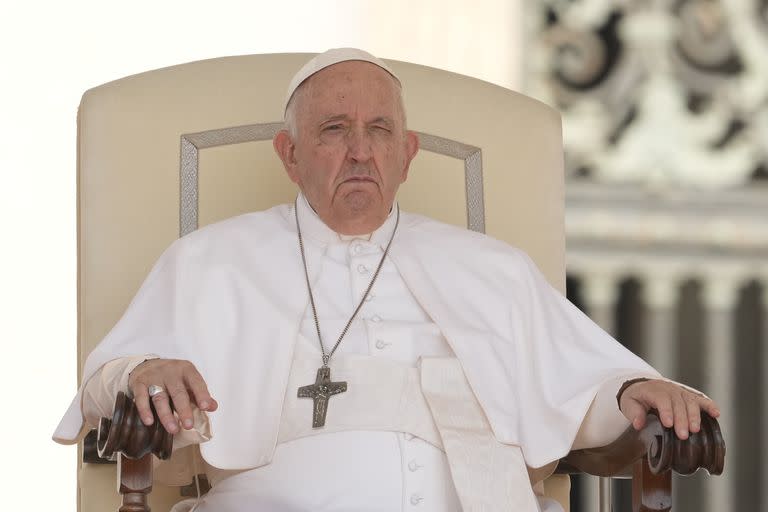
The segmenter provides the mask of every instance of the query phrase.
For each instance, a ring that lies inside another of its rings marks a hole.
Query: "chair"
[[[271,148],[271,136],[281,127],[281,101],[290,76],[310,57],[304,53],[229,57],[190,63],[127,77],[85,92],[78,116],[78,350],[80,369],[88,353],[116,322],[160,253],[176,238],[210,222],[292,200],[296,193]],[[554,286],[564,291],[563,159],[559,116],[553,109],[526,97],[475,79],[419,65],[393,61],[391,65],[404,81],[409,128],[420,132],[422,150],[398,199],[404,209],[490,234],[527,250]],[[624,460],[616,462],[616,452],[582,451],[561,464],[560,472],[587,470],[608,474],[622,471],[663,433],[662,429],[644,440],[630,433],[623,441]],[[79,511],[92,512],[118,507],[112,465],[79,463]],[[180,498],[178,489],[155,486],[151,496],[154,510],[164,511]],[[549,494],[568,504],[568,477],[556,476],[546,480]],[[672,460],[669,443],[663,451],[664,464]],[[124,463],[123,476],[138,464],[130,461]]]

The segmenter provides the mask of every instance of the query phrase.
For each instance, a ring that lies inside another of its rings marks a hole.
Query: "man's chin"
[[[367,210],[374,206],[376,202],[374,196],[370,191],[364,190],[352,190],[342,195],[342,203],[346,208],[357,211],[362,211]]]
[[[339,190],[334,201],[334,207],[340,211],[344,211],[346,215],[352,214],[361,216],[374,213],[381,208],[382,202],[382,198],[378,191],[378,187],[367,187],[357,187],[345,190],[343,189]]]

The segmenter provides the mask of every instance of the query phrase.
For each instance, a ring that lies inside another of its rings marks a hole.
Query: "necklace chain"
[[[298,196],[293,207],[294,208],[298,240],[311,307],[322,356],[323,367],[327,368],[330,360],[338,348],[351,325],[353,321],[362,307],[374,284],[382,268],[398,227],[400,215],[399,206],[397,206],[395,226],[379,263],[361,299],[331,350],[327,353],[322,339],[316,307],[309,277],[302,235],[298,217]]]

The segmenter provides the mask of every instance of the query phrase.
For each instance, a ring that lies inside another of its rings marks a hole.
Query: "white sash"
[[[517,446],[499,443],[496,438],[474,394],[470,388],[460,364],[456,358],[423,358],[421,362],[421,385],[443,442],[457,492],[465,512],[528,511],[538,511],[539,507],[530,483],[528,472],[521,449]]]

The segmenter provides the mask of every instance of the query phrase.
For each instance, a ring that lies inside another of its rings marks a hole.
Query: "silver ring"
[[[157,395],[165,392],[165,389],[161,386],[153,384],[148,386],[148,392],[150,397],[154,397]]]

